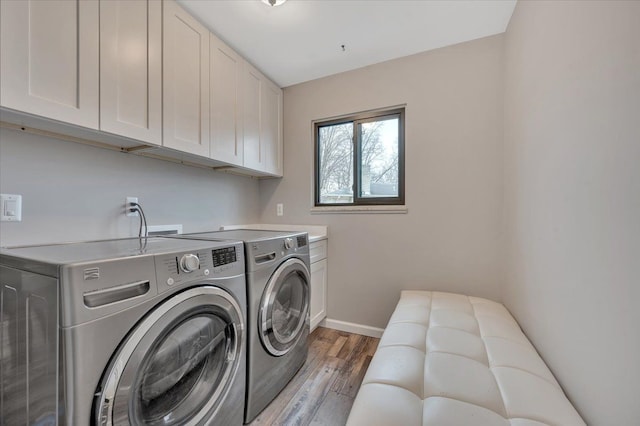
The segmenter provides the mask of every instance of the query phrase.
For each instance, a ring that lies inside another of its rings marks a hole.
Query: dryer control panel
[[[249,272],[266,268],[270,268],[282,260],[292,256],[304,258],[309,256],[308,236],[307,233],[290,233],[292,234],[274,238],[266,238],[246,242],[247,256],[247,269]]]

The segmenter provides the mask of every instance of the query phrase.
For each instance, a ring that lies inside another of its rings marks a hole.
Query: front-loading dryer
[[[2,315],[2,403],[0,416],[6,424],[138,425],[242,425],[244,412],[246,355],[246,287],[243,242],[217,242],[154,238],[136,238],[55,245],[0,249],[0,267]]]
[[[246,399],[245,404],[245,422],[249,424],[281,392],[305,362],[308,352],[310,285],[310,262],[307,232],[248,230],[231,230],[205,233],[183,234],[176,237],[206,240],[219,240],[224,239],[241,240],[245,243],[248,311],[248,351]]]

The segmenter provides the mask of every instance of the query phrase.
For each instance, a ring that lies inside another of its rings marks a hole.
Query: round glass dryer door
[[[306,322],[309,306],[310,275],[307,266],[299,259],[293,258],[284,262],[273,274],[263,293],[259,318],[261,339],[266,349],[273,355],[280,356],[286,354],[296,343]]]
[[[214,416],[218,408],[222,404],[241,361],[243,320],[241,309],[233,297],[217,287],[204,286],[188,290],[172,297],[149,314],[134,330],[118,351],[103,379],[100,396],[96,406],[96,425],[190,425],[205,422]]]

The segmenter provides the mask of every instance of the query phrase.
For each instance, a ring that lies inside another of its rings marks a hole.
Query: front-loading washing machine
[[[219,242],[153,238],[136,238],[53,245],[0,249],[2,376],[0,416],[3,424],[129,425],[242,425],[244,412],[246,357],[246,287],[243,242]]]
[[[308,352],[310,285],[310,260],[307,232],[248,230],[231,230],[203,233],[183,234],[176,237],[218,241],[222,239],[242,240],[245,244],[248,312],[248,351],[246,399],[245,404],[245,422],[250,423],[280,393],[305,362]]]

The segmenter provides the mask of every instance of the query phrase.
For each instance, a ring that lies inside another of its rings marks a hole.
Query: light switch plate
[[[15,194],[0,194],[0,221],[4,221],[19,222],[22,220],[22,196]]]

